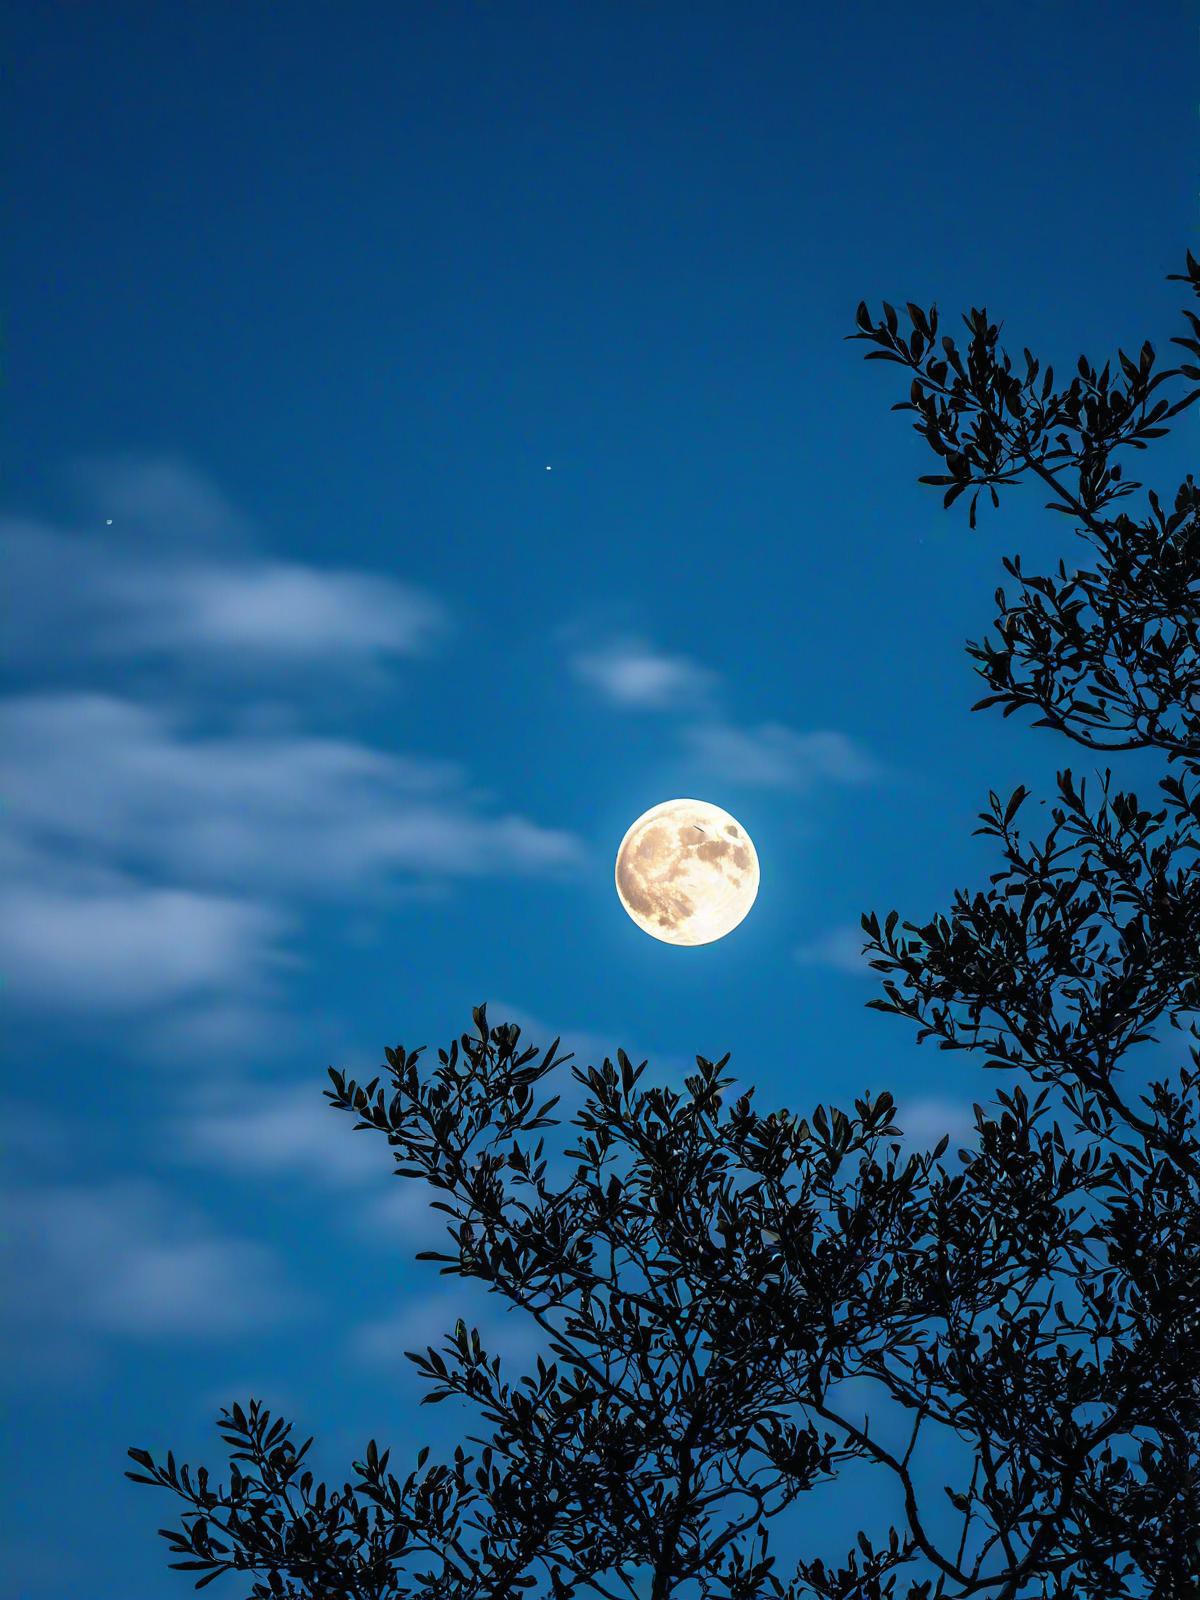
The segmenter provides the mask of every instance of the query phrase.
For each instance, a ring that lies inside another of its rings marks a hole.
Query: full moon
[[[758,858],[753,843],[738,822],[726,811],[705,801],[684,798],[665,801],[642,814],[625,833],[616,857],[615,878],[618,897],[630,917],[643,931],[664,942],[684,946],[702,945],[722,938],[742,922],[756,899],[760,879]]]

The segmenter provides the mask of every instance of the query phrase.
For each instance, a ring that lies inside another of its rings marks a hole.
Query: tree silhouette
[[[1063,769],[1045,833],[1022,832],[1027,789],[990,797],[977,831],[995,841],[999,870],[926,923],[864,915],[864,940],[884,993],[869,1003],[1017,1081],[975,1112],[976,1149],[905,1154],[888,1093],[799,1115],[726,1098],[728,1061],[699,1058],[683,1093],[652,1086],[625,1054],[571,1073],[587,1098],[569,1124],[554,1117],[558,1040],[541,1052],[476,1008],[474,1026],[427,1067],[420,1050],[388,1049],[382,1074],[363,1086],[331,1069],[330,1102],[388,1141],[398,1177],[439,1191],[449,1248],[424,1254],[450,1276],[478,1279],[540,1327],[550,1359],[514,1381],[462,1321],[441,1348],[411,1353],[435,1400],[465,1396],[486,1426],[438,1464],[423,1449],[401,1477],[373,1440],[341,1487],[315,1483],[289,1425],[254,1401],[221,1412],[229,1482],[134,1449],[134,1481],[167,1487],[187,1505],[165,1538],[198,1587],[237,1573],[250,1597],[485,1600],[515,1595],[790,1597],[1178,1597],[1200,1590],[1200,1044],[1200,637],[1200,495],[1189,476],[1166,511],[1153,493],[1141,522],[1115,509],[1135,490],[1115,456],[1159,436],[1200,388],[1167,402],[1167,380],[1200,382],[1200,319],[1188,310],[1187,365],[1156,373],[1151,345],[1099,372],[1084,359],[1063,390],[1028,351],[1015,371],[983,309],[966,316],[967,344],[938,336],[937,310],[884,308],[879,323],[860,305],[854,337],[908,370],[914,426],[940,459],[946,506],[1012,484],[1041,478],[1088,547],[1090,566],[1045,577],[1005,560],[1016,594],[996,590],[995,636],[967,648],[989,691],[976,707],[1033,708],[1037,722],[1090,751],[1154,751],[1166,758],[1157,803]],[[810,1546],[805,1495],[870,1466],[899,1490],[898,1525],[868,1526],[837,1565],[807,1555],[786,1578],[769,1550],[770,1523],[791,1508]],[[1164,1023],[1176,1030],[1176,1061],[1158,1044],[1162,1077],[1146,1082],[1141,1046],[1159,1040]],[[1200,296],[1200,268],[1189,252],[1185,281]],[[555,1128],[574,1142],[548,1151]]]

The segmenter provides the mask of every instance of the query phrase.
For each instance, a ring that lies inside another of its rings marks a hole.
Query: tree
[[[382,1075],[362,1086],[331,1068],[330,1103],[388,1141],[398,1177],[439,1190],[450,1249],[423,1253],[448,1275],[477,1278],[541,1327],[551,1358],[514,1382],[461,1321],[441,1349],[409,1354],[429,1383],[428,1401],[464,1396],[487,1426],[437,1464],[424,1449],[399,1477],[373,1440],[340,1488],[315,1483],[289,1425],[254,1402],[222,1411],[229,1484],[134,1449],[134,1481],[168,1487],[187,1507],[165,1538],[198,1587],[235,1572],[254,1600],[515,1595],[818,1596],[825,1600],[1195,1595],[1200,1584],[1200,1044],[1200,679],[1200,494],[1188,476],[1167,512],[1152,492],[1142,521],[1114,509],[1136,489],[1114,457],[1159,436],[1200,390],[1167,401],[1167,381],[1200,381],[1200,318],[1188,310],[1187,364],[1155,373],[1152,347],[1098,371],[1084,359],[1062,390],[1027,350],[1019,373],[983,310],[970,311],[966,347],[938,335],[937,309],[884,307],[879,323],[860,305],[854,337],[908,370],[914,426],[940,459],[945,504],[984,492],[1040,478],[1089,549],[1090,565],[1044,578],[1006,559],[1016,594],[996,590],[995,636],[967,647],[988,692],[975,708],[1034,709],[1040,725],[1092,752],[1143,750],[1164,757],[1158,802],[1061,770],[1046,832],[1023,832],[1027,789],[990,797],[977,831],[994,841],[999,870],[926,923],[864,915],[864,938],[884,994],[869,1003],[1017,1081],[975,1112],[977,1148],[904,1154],[888,1093],[801,1116],[726,1098],[728,1058],[698,1061],[684,1093],[650,1086],[625,1054],[571,1074],[586,1094],[561,1161],[548,1148],[559,1040],[541,1053],[485,1013],[427,1069],[420,1050],[388,1049]],[[785,1579],[769,1549],[770,1523],[822,1484],[867,1464],[893,1480],[904,1509],[897,1526],[868,1527],[838,1565],[807,1555]],[[848,1384],[877,1392],[868,1423]],[[1189,252],[1185,280],[1200,296],[1200,268]],[[1177,1062],[1162,1051],[1164,1025],[1179,1039]],[[1165,1071],[1145,1083],[1146,1045]]]

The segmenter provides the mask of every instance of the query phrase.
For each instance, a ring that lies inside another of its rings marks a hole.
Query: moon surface
[[[724,937],[743,921],[755,900],[760,882],[759,861],[751,839],[735,818],[721,808],[701,800],[683,798],[664,801],[642,814],[626,832],[616,856],[615,879],[618,898],[633,921],[645,932],[661,941],[680,946],[702,945]]]

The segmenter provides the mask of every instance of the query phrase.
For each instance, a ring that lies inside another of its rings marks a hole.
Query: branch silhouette
[[[1153,491],[1141,521],[1116,508],[1136,490],[1115,455],[1151,443],[1200,393],[1168,399],[1164,386],[1200,382],[1200,318],[1188,310],[1187,364],[1156,373],[1151,345],[1100,370],[1083,358],[1064,390],[1027,350],[1020,376],[983,309],[969,312],[965,349],[938,334],[937,308],[885,306],[878,322],[860,305],[854,337],[911,373],[907,410],[944,469],[926,477],[950,505],[969,492],[972,529],[979,496],[1036,477],[1088,547],[1090,565],[1044,578],[1005,558],[1017,595],[996,589],[995,635],[966,648],[988,691],[974,708],[1037,712],[1035,723],[1089,751],[1157,751],[1165,762],[1155,802],[1063,767],[1043,830],[1026,829],[1031,793],[990,794],[978,828],[1000,859],[985,888],[958,890],[948,911],[922,921],[863,915],[864,944],[883,990],[870,1004],[1011,1081],[975,1112],[975,1149],[907,1149],[887,1092],[839,1107],[759,1112],[751,1091],[729,1100],[728,1060],[699,1057],[682,1093],[652,1084],[626,1054],[569,1070],[585,1101],[569,1123],[554,1115],[568,1057],[521,1043],[520,1029],[474,1009],[474,1026],[427,1063],[422,1049],[387,1048],[379,1076],[362,1085],[331,1067],[330,1104],[387,1143],[398,1179],[437,1191],[446,1247],[421,1254],[445,1276],[477,1279],[540,1328],[548,1357],[514,1380],[462,1320],[439,1347],[407,1353],[427,1382],[426,1402],[465,1397],[482,1427],[436,1464],[424,1448],[401,1479],[373,1439],[340,1488],[316,1482],[289,1424],[253,1401],[221,1411],[229,1483],[134,1448],[134,1481],[168,1489],[184,1507],[164,1539],[197,1588],[235,1574],[250,1600],[494,1600],[518,1594],[794,1600],[1005,1600],[1193,1596],[1200,1585],[1200,1218],[1200,497],[1189,475],[1166,511]],[[854,1466],[892,1480],[904,1505],[900,1524],[866,1527],[837,1562],[807,1555],[784,1577],[769,1546],[774,1522],[791,1512],[812,1545],[820,1533],[804,1497]],[[1160,1050],[1164,1026],[1178,1035],[1191,1064],[1173,1065]],[[1138,1068],[1156,1043],[1163,1075],[1146,1085]],[[1189,253],[1182,281],[1200,296],[1200,267]],[[929,1461],[951,1477],[930,1494]]]

